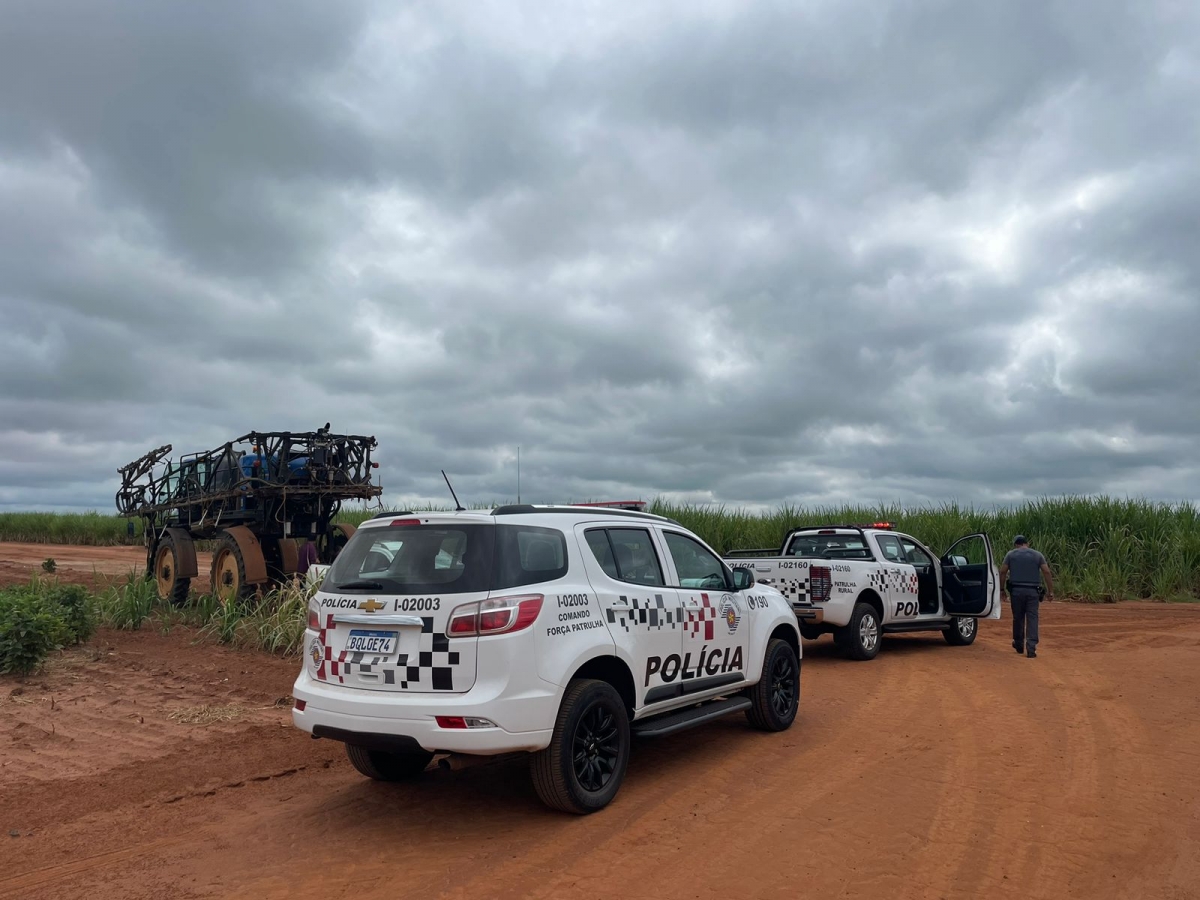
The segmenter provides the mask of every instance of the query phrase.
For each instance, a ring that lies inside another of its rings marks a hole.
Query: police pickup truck
[[[757,583],[774,587],[789,599],[805,639],[817,639],[822,633],[832,633],[840,649],[854,660],[871,660],[877,655],[884,633],[941,631],[949,644],[966,645],[975,641],[979,618],[999,619],[998,574],[990,541],[986,534],[972,534],[959,539],[940,557],[914,537],[895,532],[887,522],[868,525],[830,525],[797,527],[788,532],[779,550],[735,550],[725,558],[729,564],[753,569]]]
[[[325,572],[309,605],[303,667],[293,687],[293,723],[313,736],[344,742],[351,763],[369,778],[388,781],[416,777],[442,752],[451,769],[499,754],[529,753],[535,789],[545,804],[564,811],[587,814],[610,803],[624,778],[633,738],[666,735],[741,710],[754,728],[777,732],[791,727],[799,700],[801,643],[797,620],[787,600],[747,568],[729,567],[697,537],[672,520],[634,510],[516,505],[481,511],[383,514],[361,525]]]

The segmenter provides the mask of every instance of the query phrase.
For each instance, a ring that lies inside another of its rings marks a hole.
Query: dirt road
[[[1002,623],[987,623],[975,646],[955,649],[932,637],[896,637],[870,664],[842,661],[827,641],[805,644],[802,711],[792,731],[776,735],[755,734],[736,716],[702,729],[637,745],[624,788],[611,808],[585,819],[550,813],[538,803],[521,763],[494,764],[456,773],[431,771],[416,785],[372,785],[352,771],[338,745],[309,739],[290,727],[287,709],[274,704],[288,694],[296,663],[198,643],[190,632],[103,635],[26,684],[0,678],[0,897],[41,898],[508,898],[1021,898],[1192,898],[1200,889],[1200,608],[1156,605],[1087,607],[1058,604],[1045,608],[1043,654],[1030,661],[1011,652]],[[231,720],[206,725],[185,723],[201,704],[218,705]]]
[[[82,584],[92,587],[103,587],[115,581],[122,582],[131,572],[140,575],[145,571],[146,553],[142,546],[87,546],[55,544],[0,542],[0,587],[28,582],[31,576],[42,574],[42,562],[53,558],[56,567],[54,575],[61,583]],[[197,552],[199,577],[193,580],[193,589],[199,591],[208,590],[211,564],[211,553]]]

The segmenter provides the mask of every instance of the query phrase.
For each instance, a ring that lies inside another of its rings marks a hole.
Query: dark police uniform
[[[1011,589],[1011,610],[1013,617],[1013,645],[1017,652],[1025,652],[1030,657],[1036,656],[1036,648],[1039,641],[1039,606],[1042,596],[1042,582],[1043,567],[1049,567],[1044,555],[1028,546],[1023,536],[1018,535],[1014,541],[1015,547],[1006,554],[1001,567],[1002,589],[1004,573],[1008,572]]]

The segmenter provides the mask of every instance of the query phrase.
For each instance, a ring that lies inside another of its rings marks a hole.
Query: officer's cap
[[[1026,537],[1023,535],[1018,534],[1013,541],[1014,545],[1023,545],[1028,543]]]

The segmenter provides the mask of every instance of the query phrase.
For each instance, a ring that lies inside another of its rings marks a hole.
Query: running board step
[[[944,631],[951,626],[952,620],[932,621],[901,623],[893,623],[883,627],[883,634],[934,632]]]
[[[698,707],[691,708],[633,723],[631,730],[635,737],[657,737],[667,735],[693,727],[734,712],[742,711],[751,707],[751,700],[745,697],[735,697],[707,703]]]

